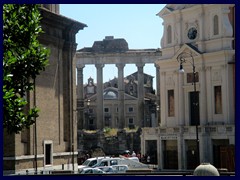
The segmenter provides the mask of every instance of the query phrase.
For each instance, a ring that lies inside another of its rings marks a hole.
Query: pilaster
[[[160,106],[161,108],[160,93],[160,66],[157,64],[155,64],[156,72],[156,87],[157,95],[156,102],[158,107],[159,105],[159,111],[156,111],[157,114],[158,112],[157,117],[157,126],[159,126],[161,122],[161,111]]]

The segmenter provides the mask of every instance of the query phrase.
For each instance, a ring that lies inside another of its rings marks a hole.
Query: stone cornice
[[[87,25],[72,19],[66,17],[62,15],[51,12],[43,8],[40,8],[40,11],[43,18],[42,21],[47,21],[52,23],[50,25],[55,27],[59,29],[65,29],[66,25],[68,27],[70,26],[76,30],[77,31],[84,28],[85,27],[87,27]]]
[[[3,157],[3,160],[24,160],[29,159],[33,159],[36,157],[33,155],[26,155],[22,156],[16,156],[12,157],[14,156],[8,157]],[[56,156],[67,156],[72,155],[72,152],[60,152],[58,153],[53,153],[53,157]],[[40,156],[38,153],[37,158],[44,158],[44,154],[40,154]],[[75,150],[74,155],[76,155],[79,153],[76,151]]]

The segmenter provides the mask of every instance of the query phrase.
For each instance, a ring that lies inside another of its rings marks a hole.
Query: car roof
[[[111,160],[120,159],[122,158],[116,157],[113,157],[109,158],[103,158],[103,160],[107,159],[105,160]]]
[[[101,157],[96,157],[86,159],[88,160],[93,160],[100,159],[109,158],[111,157],[105,156],[106,157],[103,156]]]

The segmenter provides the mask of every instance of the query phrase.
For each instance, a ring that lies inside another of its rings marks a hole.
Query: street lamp
[[[90,99],[88,99],[87,102],[87,106],[89,109],[90,103]]]
[[[199,165],[200,156],[199,155],[199,144],[198,129],[199,119],[197,113],[197,109],[196,109],[198,105],[197,99],[196,82],[196,73],[195,68],[194,59],[192,55],[192,53],[185,52],[181,52],[177,57],[177,60],[180,64],[179,73],[184,73],[183,64],[184,63],[188,62],[187,61],[192,65],[193,73],[193,83],[194,87],[193,102],[193,110],[194,120],[196,128],[196,161]]]

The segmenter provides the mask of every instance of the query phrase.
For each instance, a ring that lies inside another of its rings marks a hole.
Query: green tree
[[[39,35],[44,32],[43,31],[40,25],[41,15],[39,9],[39,5],[33,4],[4,4],[3,7],[3,69],[3,111],[4,115],[3,123],[3,127],[7,129],[8,133],[19,133],[25,128],[29,128],[34,123],[39,111],[36,107],[31,108],[25,108],[28,104],[26,96],[26,93],[34,89],[34,83],[36,76],[40,74],[41,71],[44,71],[48,63],[49,50],[41,45],[38,40]]]

